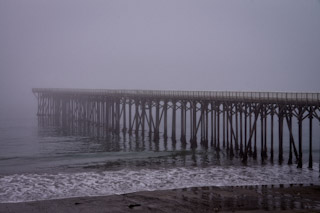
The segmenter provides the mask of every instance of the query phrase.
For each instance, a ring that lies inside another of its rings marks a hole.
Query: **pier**
[[[38,109],[37,114],[40,120],[59,126],[73,133],[80,133],[102,137],[107,135],[132,134],[150,137],[154,140],[171,137],[172,141],[179,140],[183,143],[189,143],[193,148],[199,145],[212,147],[218,151],[224,148],[230,156],[239,155],[244,162],[250,157],[255,159],[259,156],[262,160],[268,159],[272,161],[276,158],[280,164],[286,160],[288,164],[296,163],[299,169],[303,166],[303,144],[308,144],[308,167],[312,169],[313,159],[313,130],[318,127],[313,125],[313,120],[320,122],[320,93],[253,92],[201,91],[138,90],[79,89],[32,88],[32,91],[38,99]],[[303,132],[304,128],[308,129],[308,140],[303,140]],[[285,132],[289,135],[289,139],[285,141],[284,136]],[[284,159],[284,151],[288,152],[288,158]]]

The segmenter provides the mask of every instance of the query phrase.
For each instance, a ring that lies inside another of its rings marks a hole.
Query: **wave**
[[[306,168],[298,169],[293,165],[257,165],[253,166],[211,166],[202,168],[196,167],[161,168],[157,169],[129,169],[127,168],[115,171],[88,172],[66,173],[50,174],[46,173],[40,174],[19,174],[0,176],[0,203],[13,202],[19,202],[54,199],[85,196],[96,196],[128,193],[140,191],[146,191],[161,190],[190,187],[214,186],[257,185],[308,183],[319,184],[319,170],[311,170]],[[319,168],[319,164],[314,163],[314,168]]]

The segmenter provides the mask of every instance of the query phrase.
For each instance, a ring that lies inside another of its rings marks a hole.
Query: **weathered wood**
[[[145,128],[146,112],[146,104],[144,100],[141,102],[141,135],[144,136],[145,132]]]
[[[215,148],[217,149],[215,150],[220,150],[220,105],[218,105],[216,109],[217,109],[216,113],[217,117],[217,138],[216,143],[217,143]]]
[[[239,141],[238,128],[238,112],[239,114],[238,109],[238,104],[236,104],[235,107],[235,122],[236,134],[235,145],[235,149],[238,150],[239,150],[239,143],[238,145]]]
[[[168,103],[166,99],[164,102],[163,108],[164,114],[164,123],[163,125],[164,131],[163,135],[164,139],[167,139],[167,121],[168,117],[167,115]]]
[[[302,168],[302,124],[303,110],[301,106],[299,106],[298,109],[298,129],[299,145],[299,154],[298,163],[297,167],[300,168]]]
[[[243,115],[242,107],[241,107],[239,112],[240,120],[240,151],[239,153],[241,157],[243,154],[243,126],[242,113]]]
[[[174,140],[176,139],[176,102],[173,102],[172,105],[172,137],[171,135],[173,141]]]
[[[263,161],[265,157],[264,154],[264,149],[263,151],[264,147],[264,112],[262,107],[260,112],[261,128],[260,126],[261,130],[261,143],[260,152],[261,158]]]
[[[270,124],[271,122],[270,126],[271,124],[270,130],[271,128],[270,132],[271,130],[271,137],[270,135],[271,144],[270,157],[271,161],[273,161],[274,155],[274,108],[272,104],[271,106],[271,110],[270,115],[271,119]]]
[[[222,109],[223,109],[222,112],[223,120],[222,127],[223,135],[223,139],[222,144],[224,149],[225,148],[226,138],[226,121],[225,123],[226,116],[225,109],[225,105],[223,102]]]
[[[313,106],[309,107],[309,163],[308,168],[312,169],[313,165],[312,149],[312,129],[313,131],[312,127],[313,111],[313,107],[311,107]]]
[[[182,100],[180,109],[181,111],[181,133],[180,140],[185,143],[186,141],[185,128],[186,130],[186,119],[185,115],[186,107],[184,100],[183,102]]]
[[[154,136],[154,140],[159,140],[159,135],[160,119],[160,107],[159,100],[156,100],[156,119],[155,123]]]
[[[282,105],[279,109],[278,117],[279,119],[279,133],[278,131],[279,139],[279,155],[278,159],[280,164],[282,163],[283,159],[283,112]]]

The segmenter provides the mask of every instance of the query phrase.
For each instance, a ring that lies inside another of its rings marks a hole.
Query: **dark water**
[[[285,163],[283,165],[273,164],[268,160],[262,163],[260,159],[256,160],[250,159],[247,164],[243,164],[238,156],[231,158],[224,150],[217,152],[210,145],[206,147],[199,144],[197,148],[192,149],[189,143],[184,144],[179,141],[166,140],[162,138],[157,142],[151,140],[148,136],[144,137],[125,134],[118,136],[110,136],[102,138],[95,138],[87,136],[72,135],[54,126],[38,126],[37,117],[31,115],[25,117],[1,119],[0,128],[0,202],[16,202],[30,200],[52,199],[65,197],[105,195],[147,190],[169,189],[198,186],[217,186],[271,184],[306,183],[319,183],[319,132],[315,132],[314,153],[314,170],[307,169],[308,149],[308,144],[304,143],[304,164],[302,169],[297,169],[295,164],[290,166]],[[285,160],[288,153],[285,153]]]

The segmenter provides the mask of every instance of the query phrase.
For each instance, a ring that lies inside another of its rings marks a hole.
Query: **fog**
[[[40,0],[0,0],[0,116],[19,111],[23,113],[35,109],[36,100],[31,93],[32,87],[82,88],[197,90],[268,91],[299,91],[320,92],[320,1],[282,0],[233,0],[209,1],[166,0],[162,1],[138,0],[56,0],[52,1]]]

